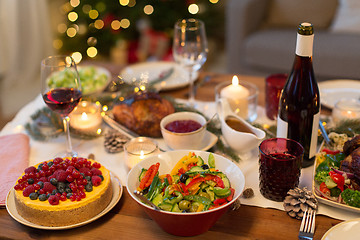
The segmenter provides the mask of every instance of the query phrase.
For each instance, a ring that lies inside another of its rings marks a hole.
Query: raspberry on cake
[[[110,203],[112,196],[112,190],[110,172],[99,163],[89,159],[77,157],[71,158],[57,158],[26,168],[22,176],[18,179],[17,183],[14,187],[15,191],[15,203],[18,213],[24,218],[33,223],[45,226],[65,226],[80,223],[97,215]]]

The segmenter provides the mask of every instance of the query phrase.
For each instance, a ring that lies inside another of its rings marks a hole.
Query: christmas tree
[[[133,62],[145,60],[149,56],[139,56],[139,48],[141,48],[141,39],[145,39],[153,51],[161,43],[165,44],[161,53],[165,58],[167,53],[163,51],[165,47],[170,51],[174,24],[178,19],[187,18],[197,18],[203,20],[205,24],[208,38],[216,39],[221,43],[223,40],[224,20],[224,16],[222,3],[218,0],[124,0],[69,0],[63,7],[63,14],[66,15],[66,21],[58,26],[59,38],[54,42],[54,46],[62,53],[71,54],[77,61],[88,58],[108,58],[113,48],[122,48],[127,51],[127,58],[128,62]]]

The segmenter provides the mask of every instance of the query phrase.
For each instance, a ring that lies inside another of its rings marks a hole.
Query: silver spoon
[[[139,199],[152,207],[156,210],[159,211],[161,211],[161,209],[145,197],[140,191],[136,190],[135,189],[134,193]]]

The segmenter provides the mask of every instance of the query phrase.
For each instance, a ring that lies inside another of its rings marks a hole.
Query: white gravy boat
[[[258,128],[254,127],[242,118],[240,117],[232,111],[230,105],[226,99],[221,98],[216,102],[217,111],[221,124],[222,135],[223,135],[225,139],[229,146],[239,153],[244,153],[250,151],[259,145],[261,141],[265,138],[266,134],[264,131]],[[244,129],[247,131],[242,130],[238,131],[229,126],[226,122],[227,119],[232,119],[238,123]]]

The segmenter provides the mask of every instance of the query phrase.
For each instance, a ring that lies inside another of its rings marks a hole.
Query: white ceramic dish
[[[332,80],[321,82],[318,83],[320,94],[320,98],[321,104],[331,109],[332,109],[337,101],[343,98],[353,98],[358,99],[360,96],[360,80],[354,80],[341,79],[337,80]]]
[[[208,150],[215,145],[218,140],[218,137],[214,134],[206,130],[205,132],[204,141],[202,141],[201,145],[197,148],[191,149],[194,150],[199,150],[206,151]],[[158,141],[158,143],[162,150],[170,151],[174,149],[172,149],[167,145],[163,139],[154,139]]]
[[[314,195],[318,200],[320,202],[330,206],[346,210],[351,211],[356,213],[360,213],[360,208],[353,207],[342,203],[340,203],[326,199],[319,195],[315,190],[315,188],[319,189],[319,185],[314,179],[314,177],[313,177],[312,182],[312,191]],[[318,167],[317,160],[315,157],[314,170],[313,174],[312,176],[315,176],[316,170],[317,165]]]
[[[321,239],[324,240],[340,240],[338,239],[347,240],[357,240],[359,239],[360,231],[360,218],[355,218],[357,219],[352,219],[338,224],[329,229],[323,236]]]
[[[6,199],[6,208],[11,217],[20,223],[33,228],[49,230],[61,230],[74,228],[82,226],[92,222],[96,220],[104,215],[110,211],[119,201],[123,193],[123,189],[119,179],[115,174],[111,173],[111,178],[113,191],[113,195],[111,200],[108,206],[101,212],[97,215],[92,218],[87,220],[80,223],[75,224],[66,226],[55,227],[51,227],[35,224],[23,218],[18,212],[16,208],[14,198],[15,190],[12,188],[9,192]]]
[[[174,62],[157,61],[159,62],[146,62],[134,64],[127,67],[123,69],[120,73],[120,75],[126,83],[132,83],[133,79],[139,80],[143,78],[144,76],[148,77],[150,83],[155,80],[159,77],[161,73],[170,69],[173,68],[174,70],[168,77],[161,82],[155,84],[156,87],[161,90],[170,90],[178,88],[184,87],[189,84],[189,76],[188,71],[178,64]],[[198,76],[197,72],[193,77],[193,82]]]

